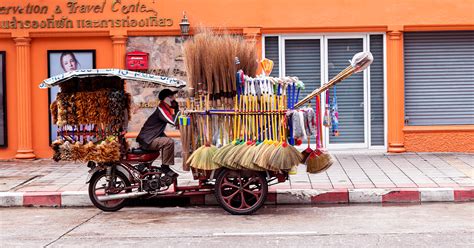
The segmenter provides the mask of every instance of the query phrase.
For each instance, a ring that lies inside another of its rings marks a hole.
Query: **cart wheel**
[[[228,212],[235,215],[244,215],[251,214],[258,210],[264,203],[266,199],[268,190],[268,185],[264,174],[256,171],[248,171],[223,169],[216,180],[215,189],[215,196],[220,205]]]
[[[121,172],[117,170],[114,172],[115,176],[114,180],[115,184],[113,189],[107,189],[106,172],[107,171],[103,170],[95,173],[92,177],[89,184],[89,197],[92,202],[94,206],[104,211],[110,212],[117,211],[124,207],[126,204],[126,199],[122,199],[106,201],[99,201],[97,196],[105,195],[109,195],[123,193],[131,191],[123,188],[131,186],[129,179]]]

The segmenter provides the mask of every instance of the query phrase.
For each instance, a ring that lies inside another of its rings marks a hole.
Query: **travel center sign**
[[[170,18],[161,17],[156,9],[139,1],[133,2],[121,0],[114,0],[110,1],[104,0],[100,3],[94,4],[84,4],[76,0],[70,0],[64,4],[58,5],[43,5],[28,3],[21,5],[16,5],[4,6],[0,2],[0,29],[68,29],[77,28],[81,29],[104,28],[133,28],[138,27],[142,28],[151,27],[169,27],[173,25],[173,20]],[[108,15],[114,18],[104,18],[104,14]],[[99,18],[93,20],[92,16],[98,16]],[[5,18],[1,17],[12,16]]]

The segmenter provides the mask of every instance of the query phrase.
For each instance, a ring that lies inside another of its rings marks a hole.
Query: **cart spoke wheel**
[[[216,183],[216,197],[224,209],[233,214],[248,214],[252,213],[262,206],[266,198],[268,187],[267,182],[264,175],[259,172],[253,171],[235,171],[226,169],[221,172],[218,177]]]

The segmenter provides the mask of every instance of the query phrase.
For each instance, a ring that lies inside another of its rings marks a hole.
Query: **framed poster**
[[[75,70],[84,69],[96,69],[95,58],[95,50],[48,50],[48,77],[50,77],[67,72]],[[57,138],[57,129],[52,120],[50,110],[49,110],[50,136],[50,143]],[[57,94],[59,91],[59,87],[54,87],[49,89],[49,98],[48,107],[56,98]]]
[[[7,145],[7,122],[6,114],[7,116],[6,110],[7,112],[6,105],[6,68],[5,64],[6,62],[5,58],[6,54],[4,51],[0,51],[0,105],[1,103],[0,112],[0,147],[6,147]]]

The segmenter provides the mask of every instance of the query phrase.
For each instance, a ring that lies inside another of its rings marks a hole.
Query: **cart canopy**
[[[112,77],[118,77],[122,79],[128,80],[132,80],[148,82],[159,84],[163,86],[168,87],[181,88],[186,86],[186,82],[178,79],[155,75],[138,72],[119,69],[83,69],[64,73],[62,74],[56,75],[43,81],[39,86],[42,89],[46,88],[50,88],[56,86],[73,78]]]

